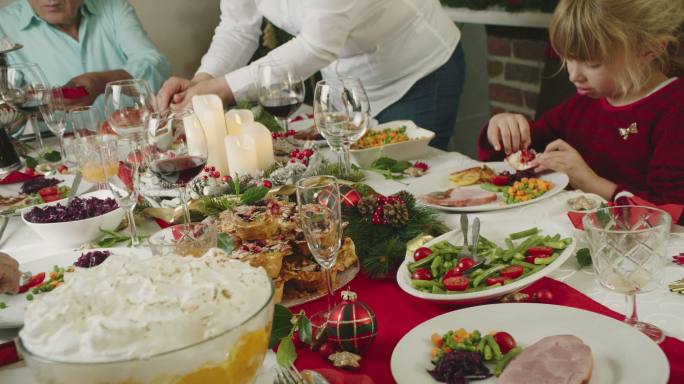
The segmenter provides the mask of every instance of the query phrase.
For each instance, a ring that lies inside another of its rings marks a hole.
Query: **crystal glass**
[[[309,248],[315,260],[325,270],[327,291],[328,307],[326,312],[314,315],[315,318],[322,318],[325,323],[332,308],[333,296],[332,268],[334,267],[341,244],[343,234],[340,201],[340,196],[337,179],[331,176],[314,176],[299,180],[296,185],[296,190],[300,222],[300,226],[305,236]]]
[[[293,69],[289,64],[277,62],[269,62],[258,65],[258,72],[257,83],[259,104],[268,112],[279,120],[284,130],[288,132],[288,117],[298,109],[304,101],[305,93],[305,88],[302,79],[296,75]]]
[[[50,87],[40,67],[34,63],[19,63],[0,68],[0,99],[10,105],[14,107],[28,117],[32,128],[41,150],[44,148],[37,117],[41,106],[46,102],[45,94]]]
[[[635,294],[650,291],[664,284],[664,269],[667,264],[667,244],[672,219],[668,213],[658,209],[640,206],[616,206],[599,209],[586,214],[583,220],[584,228],[591,253],[593,265],[598,282],[607,289],[625,294],[627,298],[627,315],[624,321],[642,332],[658,343],[664,340],[665,335],[661,329],[656,326],[638,321]]]
[[[326,139],[332,150],[338,154],[338,161],[344,178],[351,174],[351,164],[349,154],[350,147],[366,133],[370,117],[370,104],[364,88],[360,80],[355,78],[339,78],[319,81],[316,85],[313,102],[315,122],[322,136]]]
[[[67,110],[65,106],[61,88],[51,88],[49,91],[44,93],[44,102],[40,107],[40,111],[44,121],[48,127],[49,130],[58,137],[59,147],[62,162],[66,162],[66,154],[64,142],[64,135],[66,128],[66,122]]]
[[[70,148],[75,152],[75,156],[78,161],[78,165],[82,174],[84,180],[98,185],[100,190],[106,188],[105,184],[106,178],[103,163],[108,167],[113,169],[108,173],[114,173],[118,168],[117,159],[108,157],[104,158],[102,156],[101,145],[108,143],[113,140],[103,142],[99,136],[85,136],[87,137],[76,138]],[[105,156],[111,155],[112,151],[106,151]]]
[[[187,110],[155,112],[149,115],[147,134],[146,138],[148,147],[144,151],[150,171],[165,183],[178,189],[180,198],[184,211],[186,223],[190,223],[190,215],[187,200],[187,186],[203,169],[206,164],[208,156],[208,149],[204,131],[198,118],[192,110]]]
[[[84,106],[71,109],[69,112],[69,118],[74,132],[77,137],[94,136],[100,133],[100,128],[101,118],[100,111],[94,106]]]
[[[105,117],[114,132],[122,136],[139,137],[143,137],[145,130],[147,120],[151,114],[157,110],[156,101],[149,85],[144,79],[130,79],[111,82],[106,85],[104,103]]]
[[[143,158],[139,145],[132,139],[119,138],[118,140],[112,140],[101,142],[99,146],[100,152],[100,159],[104,177],[104,182],[107,188],[114,196],[120,207],[126,210],[128,219],[131,237],[131,244],[134,248],[140,245],[137,229],[134,218],[134,210],[137,204],[138,198],[139,171]]]
[[[171,255],[201,257],[212,248],[217,247],[217,233],[213,225],[201,223],[192,223],[190,224],[180,224],[168,227],[161,230],[152,235],[148,240],[150,248],[153,254],[159,256],[167,256]]]

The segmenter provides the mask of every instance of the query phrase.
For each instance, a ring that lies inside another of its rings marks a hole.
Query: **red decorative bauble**
[[[361,199],[361,194],[360,196],[359,192],[354,189],[350,189],[343,194],[342,198],[342,202],[346,207],[351,208],[356,207]]]
[[[328,341],[341,350],[361,354],[368,350],[377,335],[377,320],[374,312],[369,306],[362,302],[356,300],[356,293],[347,290],[342,292],[342,302],[332,309],[326,326],[326,330]]]

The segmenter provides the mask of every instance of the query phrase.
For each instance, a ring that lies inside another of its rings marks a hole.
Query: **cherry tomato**
[[[57,170],[60,174],[64,174],[68,172],[68,167],[65,165],[63,164],[59,166]]]
[[[458,274],[461,274],[465,272],[471,268],[476,264],[475,260],[469,257],[464,257],[459,260],[459,261],[456,267],[456,268],[460,273]]]
[[[63,198],[61,196],[57,194],[58,195],[47,195],[41,196],[41,199],[46,203],[47,203],[60,200]]]
[[[511,265],[500,272],[500,276],[509,279],[515,279],[519,277],[524,273],[524,269],[522,266],[516,265]]]
[[[536,259],[539,257],[537,256],[526,256],[524,260],[525,262],[529,263],[534,264]]]
[[[505,354],[512,349],[516,347],[517,344],[513,337],[507,332],[498,332],[492,336],[496,342],[501,350],[502,354]]]
[[[427,268],[421,268],[419,269],[418,269],[412,273],[411,278],[414,280],[431,280],[433,277],[432,272]]]
[[[467,277],[463,276],[454,276],[442,280],[443,283],[446,289],[450,291],[461,291],[465,290],[469,287],[470,281]]]
[[[454,277],[461,276],[462,274],[460,270],[456,267],[450,269],[446,271],[442,278],[442,282],[444,282],[445,279],[448,279]]]
[[[414,255],[414,260],[417,261],[422,259],[432,254],[432,250],[430,248],[426,247],[421,247],[417,249],[414,252],[413,257]]]
[[[545,288],[543,288],[538,291],[534,293],[533,298],[536,302],[543,303],[547,303],[545,304],[551,303],[554,301],[554,297],[553,293],[549,290]]]
[[[485,282],[487,286],[491,286],[494,285],[499,284],[503,285],[506,280],[509,280],[502,276],[498,276],[500,277],[491,277],[485,278]]]
[[[38,194],[42,197],[49,195],[58,195],[59,193],[58,188],[55,186],[49,186],[51,187],[47,187],[41,188],[38,192]]]
[[[490,179],[490,183],[496,186],[502,186],[509,185],[511,181],[510,177],[506,175],[492,175]]]
[[[549,256],[553,254],[553,250],[551,247],[543,246],[535,246],[527,249],[526,254],[528,256],[548,257]]]

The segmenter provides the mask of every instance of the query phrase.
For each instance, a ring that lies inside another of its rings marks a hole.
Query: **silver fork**
[[[463,245],[458,255],[458,258],[462,258],[470,255],[470,250],[468,246],[468,218],[466,214],[462,213],[460,216],[460,222],[463,239]]]
[[[306,384],[305,380],[296,368],[291,364],[288,366],[282,366],[278,363],[275,368],[276,374],[276,378],[274,384]]]

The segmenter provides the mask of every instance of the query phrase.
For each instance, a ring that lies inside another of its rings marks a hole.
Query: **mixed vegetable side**
[[[498,377],[510,361],[522,352],[522,348],[518,346],[515,340],[509,333],[493,331],[486,335],[481,334],[478,329],[468,333],[465,329],[461,328],[441,335],[437,333],[432,334],[431,339],[433,347],[431,354],[431,360],[435,367],[430,373],[436,380],[444,382],[459,382],[464,379],[476,380],[491,377],[489,369],[482,363],[487,362],[494,363],[494,375]]]
[[[447,241],[441,241],[429,247],[418,248],[414,253],[414,261],[408,264],[408,269],[411,274],[411,285],[421,291],[433,293],[465,293],[478,291],[507,284],[539,271],[557,259],[565,248],[572,242],[572,238],[561,238],[560,233],[553,236],[540,234],[539,228],[532,228],[527,230],[510,234],[505,240],[505,247],[501,247],[480,235],[477,247],[477,257],[459,255],[464,247],[454,245]],[[472,246],[470,248],[468,254],[472,253]]]

